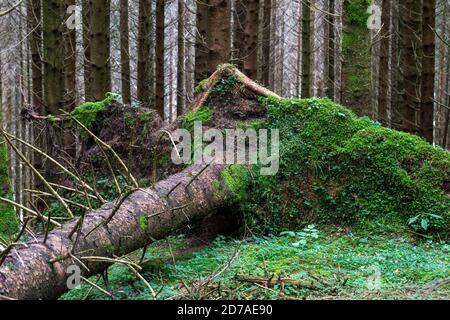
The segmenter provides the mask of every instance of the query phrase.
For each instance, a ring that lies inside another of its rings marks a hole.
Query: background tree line
[[[359,115],[366,115],[386,126],[417,134],[432,143],[449,148],[449,110],[450,65],[449,58],[450,28],[448,20],[450,5],[446,0],[170,0],[29,0],[20,2],[4,0],[0,7],[0,12],[17,5],[15,9],[0,18],[0,93],[2,124],[7,131],[35,145],[46,147],[49,139],[59,147],[48,152],[63,152],[76,158],[77,137],[70,134],[49,134],[53,127],[37,128],[29,121],[23,121],[22,110],[27,108],[37,115],[56,116],[70,111],[83,102],[102,100],[108,92],[120,93],[124,103],[154,109],[167,121],[173,120],[185,110],[193,98],[196,84],[211,74],[219,64],[234,63],[247,75],[280,95],[287,97],[326,97],[350,107]],[[8,172],[13,182],[14,200],[24,205],[30,200],[24,190],[37,184],[28,168],[22,165],[13,152],[0,152],[1,162],[9,161]],[[35,163],[41,162],[26,147],[22,152]],[[44,172],[49,169],[43,163],[39,169]],[[367,20],[373,21],[373,28],[368,27]],[[7,144],[1,143],[0,148],[5,149]]]

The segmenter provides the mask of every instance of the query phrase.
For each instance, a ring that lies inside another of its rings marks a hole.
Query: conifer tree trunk
[[[326,16],[327,0],[315,0],[313,31],[313,63],[314,71],[312,74],[312,89],[314,97],[324,97],[326,94],[326,87],[327,83],[326,78],[326,72],[325,67],[327,59],[327,49]]]
[[[342,103],[342,52],[343,30],[343,5],[344,0],[334,0],[334,11],[335,15],[333,21],[334,19],[334,85],[334,95],[333,100],[337,103]]]
[[[156,0],[156,33],[155,56],[156,60],[155,73],[156,78],[155,91],[155,107],[159,115],[164,119],[164,98],[165,94],[164,81],[165,77],[164,72],[165,72],[164,63],[164,57],[165,49],[164,51],[165,41],[165,0]]]
[[[435,25],[435,12],[436,0],[423,0],[422,49],[422,53],[421,88],[420,119],[420,135],[426,139],[429,143],[433,143],[433,138],[434,128],[433,124],[434,116],[434,93],[435,83],[434,79],[435,73],[435,35],[434,31]]]
[[[306,98],[310,97],[311,93],[311,12],[309,0],[302,1],[302,90],[301,97]]]
[[[226,0],[199,0],[197,3],[197,25],[198,31],[196,45],[196,55],[195,80],[197,83],[206,78],[213,73],[219,64],[228,63],[230,59],[231,50],[230,39],[230,1]]]
[[[120,0],[120,42],[121,64],[121,85],[122,97],[124,104],[131,104],[131,99],[130,62],[129,39],[129,13],[128,0]]]
[[[257,64],[258,58],[257,51],[258,37],[259,11],[259,0],[248,0],[244,1],[245,7],[245,19],[243,24],[244,34],[244,47],[243,68],[244,73],[251,79],[256,80],[257,76]]]
[[[110,54],[110,0],[95,0],[91,1],[90,34],[90,59],[91,63],[90,78],[90,82],[92,98],[96,101],[104,99],[106,93],[111,92],[111,77]]]
[[[144,107],[150,107],[152,98],[150,89],[151,67],[150,53],[151,49],[151,27],[152,23],[151,10],[151,0],[139,0],[138,36],[137,79],[137,97]]]
[[[420,68],[421,58],[421,39],[422,21],[421,17],[422,13],[422,0],[405,0],[400,8],[403,19],[400,24],[400,32],[402,39],[401,73],[403,77],[402,81],[403,89],[403,107],[402,126],[405,131],[412,133],[419,133],[418,119],[420,106],[420,80],[421,72]]]
[[[91,4],[91,0],[82,0],[82,13],[83,35],[83,45],[84,61],[83,66],[85,98],[86,101],[92,101],[91,85],[90,80],[91,82],[91,58],[90,54],[91,50],[90,45],[90,31],[91,9],[92,11]]]
[[[379,70],[378,75],[379,79],[378,81],[379,85],[378,100],[378,119],[383,125],[390,126],[389,116],[390,102],[389,96],[390,96],[389,62],[390,32],[391,6],[391,0],[382,0],[382,14],[381,18],[382,28],[380,34],[381,39],[380,42],[380,51]]]
[[[263,29],[262,44],[262,72],[261,81],[265,87],[269,86],[270,61],[271,47],[271,30],[272,0],[264,0],[263,21],[263,26],[262,31]]]
[[[64,47],[65,65],[64,69],[65,87],[65,101],[64,110],[70,111],[74,109],[76,104],[76,28],[70,29],[64,24],[63,28],[64,42]],[[76,5],[76,0],[65,0],[65,4],[64,9],[68,8],[69,6]],[[64,20],[65,22],[68,18],[67,14]]]
[[[186,60],[185,53],[186,49],[185,40],[185,28],[186,22],[185,18],[186,12],[186,5],[185,0],[178,0],[178,55],[177,78],[177,116],[182,115],[185,108],[186,82]]]
[[[63,21],[64,13],[64,2],[57,0],[42,1],[43,7],[43,41],[44,55],[44,104],[46,113],[55,115],[60,113],[60,109],[64,108],[64,96],[65,92],[64,83],[64,50],[62,29],[64,25]]]
[[[30,0],[27,7],[28,13],[28,28],[30,35],[30,39],[31,71],[31,104],[36,113],[42,114],[44,113],[43,106],[43,88],[41,50],[42,39],[41,10],[41,1],[37,0]]]

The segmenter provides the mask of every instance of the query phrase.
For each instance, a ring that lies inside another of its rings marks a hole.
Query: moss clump
[[[440,148],[435,148],[420,138],[412,135],[385,128],[367,118],[359,118],[347,109],[328,100],[311,99],[303,100],[278,100],[269,98],[267,102],[268,112],[267,128],[280,130],[280,170],[276,176],[259,176],[259,170],[255,170],[255,180],[245,206],[250,212],[255,226],[269,226],[276,229],[294,229],[313,221],[341,224],[364,228],[369,224],[381,227],[396,224],[407,225],[422,233],[435,232],[447,236],[450,219],[450,199],[444,189],[444,184],[450,180],[450,153]]]
[[[18,226],[15,212],[14,208],[10,205],[0,202],[0,236],[7,237],[13,234],[18,231]],[[12,197],[12,192],[10,187],[9,176],[9,164],[6,145],[1,139],[0,141],[0,197],[11,199]]]
[[[222,176],[224,180],[226,187],[230,190],[237,200],[242,202],[247,199],[247,189],[249,185],[250,177],[250,173],[248,168],[243,166],[235,165],[228,165],[222,172]]]
[[[148,220],[146,216],[140,216],[139,219],[139,225],[142,231],[144,232],[148,232],[149,228],[149,224]]]
[[[201,80],[195,88],[194,91],[195,93],[199,93],[203,91],[204,89],[203,90],[204,83],[205,85],[208,79],[203,79],[205,80]]]
[[[183,128],[188,130],[192,130],[196,121],[199,121],[203,123],[201,124],[205,124],[212,120],[213,114],[212,110],[207,106],[204,106],[194,111],[190,111],[186,113],[182,121],[182,126]]]
[[[104,100],[99,101],[95,102],[88,102],[84,103],[77,107],[71,112],[71,116],[77,120],[84,125],[87,129],[91,130],[93,124],[96,119],[98,113],[102,111],[106,108],[111,106],[115,102],[118,100],[117,96],[113,94],[109,93]]]

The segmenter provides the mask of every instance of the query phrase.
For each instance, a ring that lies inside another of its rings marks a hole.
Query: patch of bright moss
[[[206,124],[211,120],[213,116],[213,112],[212,111],[208,106],[204,106],[194,111],[190,111],[186,113],[182,121],[182,126],[183,128],[188,130],[192,130],[196,121],[199,121],[203,123],[201,124]]]
[[[6,144],[0,139],[0,196],[5,198],[12,199],[12,191],[10,187],[9,174],[9,164],[7,151]],[[14,208],[10,205],[0,202],[0,236],[7,237],[17,232],[18,230],[18,226],[15,212]]]
[[[139,219],[139,225],[141,229],[143,232],[147,232],[149,228],[149,225],[148,220],[146,216],[140,216]]]
[[[94,102],[88,102],[84,103],[77,107],[71,112],[71,116],[76,119],[83,124],[86,128],[90,130],[92,129],[92,125],[96,119],[98,112],[102,111],[106,108],[111,106],[117,99],[116,95],[112,94],[107,94],[105,99],[100,101]]]
[[[227,187],[239,201],[244,201],[247,197],[247,190],[249,183],[251,177],[248,168],[244,166],[234,165],[228,165],[222,172],[222,176]]]

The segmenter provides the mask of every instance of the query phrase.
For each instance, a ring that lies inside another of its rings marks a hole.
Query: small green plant
[[[286,236],[286,235],[292,238],[295,238],[299,241],[292,243],[292,246],[297,247],[307,244],[309,240],[315,239],[319,238],[319,232],[314,224],[310,224],[301,231],[285,231],[280,233],[281,236]]]

